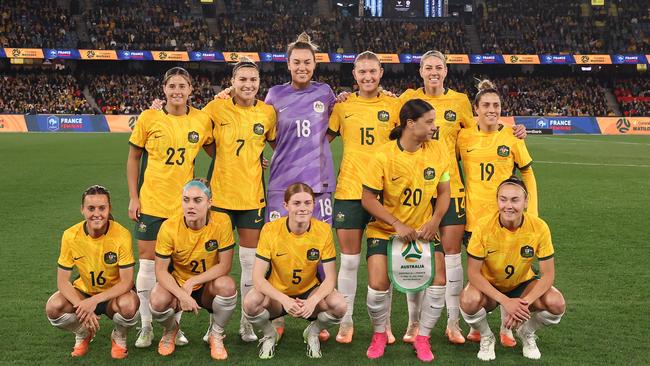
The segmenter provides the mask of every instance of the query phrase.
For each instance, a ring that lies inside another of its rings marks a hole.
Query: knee
[[[553,287],[545,297],[544,301],[547,311],[555,315],[563,314],[566,310],[566,305],[565,300],[561,292],[554,288]]]
[[[470,288],[466,288],[461,292],[460,297],[460,308],[467,314],[474,314],[480,310],[481,306],[482,295],[479,291]]]
[[[45,311],[48,318],[53,319],[58,318],[63,315],[63,311],[62,311],[66,304],[67,300],[58,292],[50,297],[46,303],[45,307]]]
[[[236,285],[234,281],[231,277],[227,276],[223,276],[216,279],[212,282],[212,286],[214,290],[215,295],[218,295],[224,297],[230,297],[235,296],[237,292]]]
[[[347,304],[345,300],[342,296],[337,294],[337,296],[333,299],[335,300],[333,306],[331,306],[331,314],[337,318],[341,318],[346,314],[347,310]]]
[[[152,310],[158,312],[162,312],[170,308],[172,295],[166,296],[165,295],[157,285],[152,292],[149,301],[149,305]]]
[[[242,302],[242,307],[244,312],[249,315],[252,316],[258,315],[261,311],[261,305],[263,301],[263,297],[260,293],[253,289],[246,295]]]
[[[133,318],[136,314],[139,308],[139,299],[137,295],[130,291],[128,293],[124,294],[117,298],[118,313],[122,315],[124,318],[129,319]]]

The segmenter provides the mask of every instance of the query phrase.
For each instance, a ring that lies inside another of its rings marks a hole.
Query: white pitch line
[[[624,164],[616,164],[596,163],[574,162],[564,162],[550,161],[546,161],[534,160],[533,163],[551,164],[570,165],[576,165],[595,166],[599,166],[622,167],[627,167],[646,168],[650,168],[650,165],[646,165]]]
[[[551,140],[556,142],[567,141],[589,142],[594,143],[607,143],[618,144],[633,145],[637,145],[650,146],[650,143],[628,142],[618,141],[596,140],[579,139],[575,138],[553,137],[549,137],[543,136],[539,138],[542,138],[547,140]]]

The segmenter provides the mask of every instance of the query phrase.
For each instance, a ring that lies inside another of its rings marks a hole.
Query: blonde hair
[[[368,60],[377,61],[380,65],[381,68],[381,62],[378,56],[374,52],[370,51],[365,51],[357,55],[354,61],[354,65],[356,68],[356,63],[359,61],[364,60]]]
[[[287,50],[287,58],[291,58],[291,54],[294,49],[302,49],[309,50],[312,54],[315,61],[316,57],[316,51],[318,50],[318,46],[311,42],[311,38],[306,32],[302,32],[295,41],[289,44]]]
[[[482,79],[484,80],[477,79],[478,82],[477,87],[478,91],[474,99],[474,105],[478,107],[480,100],[485,94],[489,94],[491,93],[496,94],[500,99],[500,94],[495,84],[491,81],[487,79]]]
[[[420,66],[421,68],[423,63],[427,58],[434,57],[435,57],[441,60],[446,68],[447,66],[447,61],[446,57],[442,52],[435,50],[430,50],[423,54],[420,60]]]
[[[238,70],[242,69],[243,68],[253,68],[259,72],[259,69],[257,65],[253,60],[246,56],[241,56],[238,62],[234,65],[232,73],[232,77],[234,78]]]

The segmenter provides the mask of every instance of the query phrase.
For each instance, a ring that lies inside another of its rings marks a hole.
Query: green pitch
[[[538,344],[542,353],[541,362],[526,362],[519,347],[512,349],[496,348],[497,364],[647,364],[648,309],[650,290],[648,268],[650,231],[647,212],[650,205],[650,138],[635,136],[530,136],[526,142],[533,157],[540,198],[540,213],[550,226],[556,251],[556,286],[565,294],[568,310],[559,326],[540,330]],[[99,183],[111,189],[115,219],[128,227],[132,226],[127,217],[128,200],[125,171],[128,148],[126,134],[0,134],[0,156],[2,163],[0,178],[0,240],[1,276],[0,325],[3,331],[0,349],[0,364],[117,364],[110,359],[110,331],[113,324],[105,319],[88,355],[78,361],[69,357],[74,340],[72,335],[51,327],[44,313],[45,301],[56,289],[56,264],[62,231],[82,219],[79,210],[81,192],[89,185]],[[164,359],[156,353],[156,348],[142,350],[134,348],[135,330],[129,335],[130,357],[120,364],[164,364],[193,365],[211,362],[208,348],[201,340],[209,322],[205,310],[199,316],[183,315],[182,328],[190,340],[189,346],[177,348],[175,355]],[[323,359],[315,363],[344,365],[371,364],[364,355],[372,334],[365,306],[366,270],[362,260],[354,318],[356,322],[354,342],[349,345],[339,345],[333,339],[337,329],[332,329],[332,339],[323,346]],[[432,335],[433,351],[438,365],[479,364],[475,356],[479,345],[451,346],[443,336],[445,320],[443,315]],[[275,358],[265,364],[303,365],[308,363],[301,335],[306,322],[288,318],[286,333],[278,347]],[[226,344],[230,363],[239,364],[258,364],[256,344],[244,344],[237,335],[239,314],[237,310],[227,330]],[[388,347],[384,359],[373,364],[413,364],[418,362],[410,346],[399,342]],[[396,292],[392,314],[393,329],[399,340],[407,323],[405,296]],[[203,153],[197,164],[197,175],[204,175],[209,163]],[[498,332],[498,310],[490,318],[493,331]],[[340,158],[340,144],[338,140],[333,146],[336,161]],[[238,281],[239,269],[235,259],[232,276]],[[156,340],[161,336],[161,328],[156,326]]]

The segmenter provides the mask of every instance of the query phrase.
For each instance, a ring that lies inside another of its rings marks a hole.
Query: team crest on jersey
[[[504,157],[508,157],[510,154],[510,149],[509,147],[505,145],[502,145],[497,148],[497,152],[498,156]]]
[[[384,110],[382,110],[378,112],[377,117],[379,121],[384,122],[388,122],[390,118],[390,113]]]
[[[104,254],[104,262],[107,264],[114,264],[117,262],[118,258],[117,254],[114,252],[108,252]]]
[[[435,177],[435,169],[431,167],[426,167],[428,168],[424,169],[424,179],[427,180],[433,180]]]
[[[531,246],[527,245],[521,247],[520,252],[521,257],[526,258],[530,258],[534,257],[534,250]]]
[[[253,132],[257,135],[263,135],[264,133],[264,127],[262,123],[255,123],[253,127]]]
[[[281,216],[279,212],[277,211],[271,211],[269,215],[269,221],[271,222],[276,220],[280,218]]]
[[[315,248],[312,248],[307,251],[307,260],[311,261],[315,261],[320,259],[320,254],[319,250]]]
[[[345,214],[343,212],[339,212],[336,214],[335,221],[341,223],[345,221]]]
[[[455,122],[456,120],[457,115],[456,114],[453,110],[447,110],[446,112],[445,110],[444,116],[445,120],[451,122]]]
[[[378,240],[380,239],[372,239],[369,246],[372,247],[376,247],[378,246],[380,241]]]
[[[213,239],[212,239],[205,242],[205,247],[206,251],[210,252],[216,250],[218,247],[218,241]]]
[[[192,131],[188,133],[188,141],[191,143],[197,143],[199,140],[199,133],[195,131]]]
[[[314,111],[318,113],[322,113],[325,111],[325,107],[323,102],[319,101],[315,101],[317,102],[314,102],[313,107]]]
[[[138,231],[142,233],[145,233],[147,230],[147,226],[144,222],[140,222],[138,225]]]

